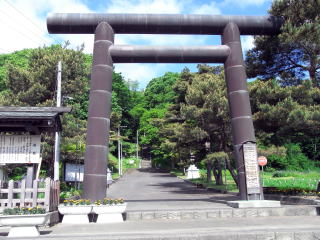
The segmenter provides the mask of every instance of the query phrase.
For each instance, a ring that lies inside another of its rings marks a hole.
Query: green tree
[[[7,89],[6,84],[6,78],[8,71],[7,67],[5,67],[9,64],[12,64],[20,67],[26,69],[28,64],[28,59],[33,50],[31,49],[24,49],[24,50],[13,52],[15,53],[7,54],[0,54],[0,91],[6,90]]]
[[[140,130],[141,139],[140,143],[144,146],[144,150],[147,154],[144,157],[150,157],[147,155],[152,154],[154,164],[162,164],[163,158],[163,152],[160,146],[164,139],[160,135],[160,129],[163,124],[166,108],[154,108],[149,110],[145,110],[140,120],[140,125],[139,132]]]
[[[72,110],[71,114],[65,114],[62,118],[62,123],[63,129],[61,143],[61,160],[76,161],[76,162],[83,161],[83,157],[85,149],[85,141],[86,125],[89,97],[89,77],[91,68],[92,56],[82,53],[82,47],[76,50],[67,49],[68,43],[64,47],[57,45],[34,49],[27,49],[10,54],[0,55],[0,97],[0,104],[12,106],[55,106],[57,65],[58,61],[62,61],[62,93],[63,105],[72,106]],[[129,112],[133,106],[134,102],[132,100],[135,95],[129,88],[127,83],[120,73],[113,73],[112,111],[111,116],[111,130],[115,130],[119,126],[121,122],[131,122],[131,117]],[[44,162],[44,166],[52,172],[53,147],[53,136],[46,133],[43,137],[43,151],[42,155]],[[110,150],[115,150],[115,144],[110,144]]]
[[[257,80],[250,84],[250,88],[251,103],[256,133],[261,145],[266,146],[276,145],[277,146],[282,146],[289,143],[295,143],[300,145],[304,153],[311,159],[318,159],[319,155],[313,150],[319,148],[320,120],[320,92],[319,88],[312,87],[310,82],[303,82],[300,86],[281,87],[275,80],[263,81]]]
[[[197,161],[204,159],[206,154],[205,147],[205,142],[211,142],[211,151],[218,152],[231,152],[230,133],[230,123],[227,97],[224,75],[221,67],[211,67],[207,65],[198,65],[198,73],[190,73],[186,68],[182,73],[180,77],[174,86],[176,93],[176,102],[170,106],[167,116],[167,130],[174,126],[174,130],[168,131],[166,135],[173,149],[179,153],[182,157],[176,156],[176,161],[188,161],[188,155],[190,151],[194,153]],[[226,157],[227,161],[227,166],[235,180],[237,181],[237,177],[230,159]],[[213,164],[206,166],[210,175],[211,168],[219,165]],[[219,171],[215,167],[213,171]]]
[[[320,0],[275,0],[269,12],[271,15],[283,17],[284,21],[280,34],[276,36],[260,36],[255,38],[255,46],[252,50],[248,51],[246,57],[247,73],[249,77],[254,77],[258,76],[264,79],[271,79],[276,77],[280,78],[280,82],[285,85],[299,85],[307,72],[313,86],[320,87],[320,76],[319,72],[320,66],[320,12]]]
[[[62,160],[67,159],[72,160],[76,158],[81,158],[82,150],[76,153],[69,150],[75,147],[81,149],[84,144],[84,135],[86,127],[86,117],[88,93],[89,87],[88,88],[89,65],[86,64],[86,58],[82,51],[82,47],[77,50],[68,49],[59,45],[51,45],[53,46],[34,49],[24,50],[19,54],[17,52],[6,57],[7,61],[5,61],[1,67],[6,70],[4,75],[5,89],[0,92],[0,104],[7,106],[56,106],[56,85],[57,65],[58,61],[62,61],[62,98],[65,104],[73,107],[72,114],[66,114],[62,119],[63,130],[62,135]],[[44,150],[42,155],[44,164],[52,173],[53,143],[53,137],[49,133],[42,136],[44,140],[43,147]]]
[[[174,90],[173,92],[172,87],[179,77],[180,74],[177,73],[167,72],[164,76],[157,78],[152,79],[147,86],[145,92],[144,92],[146,108],[153,108],[162,106],[168,103],[173,103],[175,95]]]

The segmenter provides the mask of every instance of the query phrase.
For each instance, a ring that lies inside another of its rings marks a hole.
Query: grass
[[[115,173],[110,174],[112,175],[112,179],[116,179],[119,178],[119,173],[117,172]]]
[[[294,171],[277,171],[275,172],[264,172],[262,176],[263,176],[263,186],[266,187],[275,187],[282,190],[296,188],[296,189],[307,190],[316,190],[318,182],[320,179],[320,172],[318,171],[306,171],[302,172]]]
[[[216,184],[213,177],[211,182],[207,182],[206,171],[205,169],[199,169],[200,174],[200,178],[198,179],[191,179],[190,181],[196,184],[201,184],[205,187],[212,188],[219,190],[223,190],[233,192],[238,192],[237,186],[236,185],[232,177],[228,171],[223,171],[223,182],[226,179],[227,184],[220,185],[216,185]],[[183,179],[186,179],[186,174],[184,174],[181,170],[175,169],[170,172],[170,173],[175,175]],[[225,174],[226,172],[226,176]]]
[[[320,171],[313,170],[315,171],[283,171],[267,172],[261,173],[263,185],[265,187],[273,187],[279,190],[300,189],[302,192],[307,191],[316,191],[318,182],[320,179]],[[200,184],[206,187],[210,187],[221,190],[225,190],[234,192],[238,191],[237,187],[233,179],[228,171],[223,171],[223,177],[224,185],[216,185],[213,177],[210,183],[207,182],[206,175],[206,170],[200,168],[200,174],[201,178],[190,180],[195,183]],[[183,178],[185,178],[185,174],[178,170],[172,170],[171,173]],[[226,178],[226,183],[224,182]]]
[[[131,157],[129,158],[125,158],[123,159],[123,163],[122,168],[123,166],[123,174],[130,169],[139,168],[140,160],[135,157]],[[118,171],[118,169],[115,169],[113,170],[117,172],[113,172],[112,174],[112,178],[115,179],[119,178],[120,177]]]

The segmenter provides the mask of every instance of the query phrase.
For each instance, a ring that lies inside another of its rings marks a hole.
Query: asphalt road
[[[238,199],[235,195],[215,193],[209,192],[203,189],[196,188],[193,184],[188,183],[168,173],[164,173],[159,171],[148,169],[137,169],[129,172],[116,182],[111,185],[107,190],[107,197],[116,198],[124,198],[127,203],[128,203],[127,210],[149,210],[182,209],[203,209],[227,207],[226,201]]]

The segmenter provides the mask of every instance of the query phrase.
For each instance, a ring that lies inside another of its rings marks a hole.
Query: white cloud
[[[139,88],[145,88],[149,81],[154,78],[164,73],[166,68],[167,68],[168,64],[133,64],[129,63],[131,64],[115,64],[115,71],[117,72],[121,72],[124,77],[129,80],[134,80],[139,82]]]
[[[1,36],[0,40],[1,52],[10,52],[26,48],[33,48],[47,44],[51,44],[52,40],[46,36],[43,26],[39,25],[40,20],[36,16],[36,7],[33,8],[24,4],[23,1],[11,2],[3,0],[5,1],[0,1],[0,22]]]
[[[45,1],[41,0],[18,0],[14,1],[4,0],[0,2],[0,28],[2,32],[0,40],[0,52],[11,52],[27,48],[33,48],[40,47],[44,45],[48,45],[59,42],[63,43],[64,41],[69,40],[72,42],[72,46],[78,46],[84,43],[87,47],[93,44],[90,36],[81,37],[74,35],[51,35],[47,34],[46,19],[47,12],[90,12],[89,8],[85,5],[75,0],[49,0]],[[92,48],[87,50],[92,50]]]
[[[254,46],[254,37],[252,36],[241,36],[241,43],[243,52],[245,52],[253,48]]]
[[[106,12],[111,13],[166,13],[179,13],[183,10],[183,5],[181,1],[171,0],[164,0],[160,1],[156,0],[137,0],[133,1],[125,0],[112,0],[108,3],[107,7]]]
[[[222,5],[232,5],[230,6],[236,5],[244,8],[245,7],[252,5],[259,6],[260,6],[266,3],[271,2],[273,1],[271,0],[240,0],[242,1],[236,0],[224,0],[222,3]]]
[[[217,15],[221,14],[221,12],[216,3],[217,2],[212,2],[208,4],[199,5],[201,6],[195,8],[192,12],[192,14],[202,14]]]

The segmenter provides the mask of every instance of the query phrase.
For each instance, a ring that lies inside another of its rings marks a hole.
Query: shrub
[[[294,170],[305,170],[314,168],[314,166],[313,162],[308,159],[302,152],[300,146],[297,144],[289,143],[291,144],[286,144],[285,146],[287,150],[287,158],[286,156],[288,167],[287,165],[287,169]]]
[[[60,194],[60,199],[78,198],[80,198],[81,194],[82,194],[82,190],[81,189],[79,190],[73,187],[72,187],[64,191],[61,191]]]
[[[283,170],[287,168],[288,164],[286,157],[283,157],[278,155],[272,154],[267,157],[268,159],[268,168],[270,167],[274,169]]]
[[[303,173],[295,171],[277,171],[273,173],[272,177],[276,178],[289,177],[299,177],[297,178],[301,177],[301,176]]]
[[[295,171],[306,170],[314,169],[315,167],[314,163],[310,160],[303,154],[299,144],[290,143],[280,147],[270,146],[269,148],[263,149],[259,149],[259,154],[268,157],[268,164],[265,170],[269,171],[273,169],[280,170],[291,170]]]
[[[114,173],[115,172],[118,170],[118,161],[117,157],[116,157],[110,153],[108,155],[108,166],[111,171],[112,168]]]

